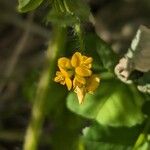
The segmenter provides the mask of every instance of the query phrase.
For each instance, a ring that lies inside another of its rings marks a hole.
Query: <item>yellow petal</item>
[[[100,82],[100,78],[96,75],[92,75],[88,80],[86,89],[88,90],[86,91],[91,93],[95,91],[98,87]]]
[[[56,72],[56,77],[54,79],[55,82],[59,82],[63,80],[64,80],[64,78],[63,74],[59,71]]]
[[[71,63],[69,59],[65,57],[61,57],[63,58],[59,58],[58,61],[58,66],[59,68],[63,68],[67,69],[71,68]]]
[[[73,86],[74,90],[78,85],[78,87],[82,87],[82,84],[75,79],[77,78],[74,78],[73,81]]]
[[[76,74],[80,76],[85,77],[91,76],[92,73],[93,72],[86,67],[83,66],[81,67],[82,66],[78,67],[75,69]]]
[[[86,83],[86,79],[80,76],[76,75],[73,80],[73,84],[74,90],[78,85],[79,88],[83,87]]]
[[[86,79],[78,75],[76,75],[75,78],[78,82],[84,85],[85,83],[86,85]]]
[[[56,72],[56,78],[55,76],[54,81],[63,85],[65,85],[65,78],[61,72],[59,71]]]
[[[65,85],[65,80],[61,81],[60,82],[61,85]]]
[[[92,68],[92,64],[87,64],[83,63],[80,67],[85,67],[83,68],[91,69]]]
[[[84,57],[84,62],[85,64],[89,64],[92,63],[93,60],[92,57],[86,57],[85,59]]]
[[[72,86],[72,82],[70,78],[65,78],[65,82],[68,89],[69,90],[71,90]]]
[[[69,73],[62,68],[60,68],[60,70],[63,76],[65,77],[69,77]]]
[[[56,76],[54,79],[55,82],[60,82],[60,78]]]
[[[71,63],[73,67],[76,67],[80,65],[82,55],[80,54],[82,53],[77,52],[72,56],[71,61]]]
[[[82,104],[86,93],[84,88],[80,88],[77,86],[75,90],[76,95],[77,93],[77,97],[80,105],[81,104]]]
[[[56,71],[56,76],[59,76],[60,75],[60,71]]]

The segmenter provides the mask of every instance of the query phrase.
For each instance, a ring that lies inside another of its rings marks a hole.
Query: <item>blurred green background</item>
[[[24,139],[25,131],[29,122],[33,102],[32,100],[35,95],[38,80],[45,65],[45,55],[49,40],[52,36],[52,27],[51,23],[46,23],[47,12],[51,8],[50,3],[48,0],[34,12],[22,14],[17,11],[18,1],[16,0],[0,0],[0,150],[22,150],[23,141]],[[130,43],[136,31],[141,24],[148,26],[150,25],[150,5],[149,0],[103,0],[86,0],[86,2],[90,7],[93,14],[94,18],[91,17],[89,22],[84,23],[84,31],[89,35],[86,39],[88,44],[88,48],[93,48],[93,42],[90,35],[95,34],[95,33],[105,41],[110,44],[114,51],[116,53],[121,57],[126,51],[130,45]],[[39,146],[39,150],[84,150],[80,137],[82,134],[82,129],[90,124],[90,121],[79,116],[71,112],[66,106],[66,102],[67,90],[63,87],[54,83],[53,94],[48,96],[48,104],[46,108],[46,118],[42,130]],[[72,29],[68,29],[68,42],[66,47],[68,51],[66,49],[66,55],[71,55],[73,51],[67,52],[70,50],[78,48],[76,44],[76,39],[72,35]],[[25,32],[26,28],[30,22],[30,29],[28,33]]]

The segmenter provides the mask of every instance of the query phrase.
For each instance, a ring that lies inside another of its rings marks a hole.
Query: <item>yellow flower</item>
[[[86,57],[88,56],[81,55],[81,53],[77,52],[72,56],[71,61],[72,66],[75,68],[75,73],[78,75],[83,77],[87,77],[92,75],[92,71],[90,70],[92,66],[92,61],[94,60],[90,57]]]
[[[87,78],[86,78],[85,82],[82,78],[77,78],[76,76],[74,79],[74,83],[73,81],[74,85],[72,85],[76,88],[75,89],[74,91],[78,94],[77,95],[79,101],[79,104],[83,103],[84,98],[86,94],[86,93],[90,93],[93,94],[93,93],[97,88],[98,87],[100,82],[100,78],[96,75],[93,75],[91,76]]]
[[[91,76],[87,81],[86,88],[87,92],[93,94],[93,93],[98,87],[100,82],[100,78],[96,75],[95,74]]]
[[[68,59],[69,58],[63,57],[59,59],[58,60],[58,64],[59,70],[61,68],[65,70],[68,70],[72,68],[71,63],[72,62]]]
[[[65,76],[59,71],[56,72],[56,78],[55,76],[54,81],[59,83],[63,85],[65,85]]]
[[[57,71],[56,74],[56,78],[55,76],[54,81],[59,83],[63,85],[67,84],[66,85],[69,91],[70,89],[71,91],[72,86],[71,75],[72,77],[72,72],[70,71],[72,67],[71,64],[70,60],[68,58],[64,57],[63,57],[59,59],[58,60],[58,66],[60,70],[61,71]]]
[[[93,61],[92,57],[88,57],[84,55],[81,55],[81,53],[77,52],[71,57],[73,58],[69,59],[65,57],[58,59],[58,65],[59,71],[56,72],[56,76],[54,79],[54,81],[67,86],[68,90],[71,90],[73,87],[73,89],[77,94],[78,99],[80,104],[82,103],[86,93],[92,93],[95,91],[99,84],[100,80],[98,76],[93,74],[91,69],[92,67],[92,61]]]
[[[65,85],[66,83],[66,85],[69,91],[70,89],[71,91],[72,86],[72,82],[67,72],[65,72],[62,68],[61,71],[57,71],[56,74],[56,78],[55,76],[54,81],[59,83],[63,85]]]
[[[74,88],[78,86],[79,87],[81,87],[86,84],[86,79],[85,78],[78,75],[75,75],[74,79],[73,80],[73,86]]]

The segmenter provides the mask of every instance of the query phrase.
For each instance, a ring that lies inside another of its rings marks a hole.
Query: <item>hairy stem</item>
[[[38,86],[36,95],[34,99],[31,117],[31,119],[29,123],[29,125],[26,132],[24,144],[23,149],[26,150],[36,150],[39,142],[40,135],[42,128],[43,122],[45,118],[45,111],[47,104],[47,97],[49,93],[50,95],[51,84],[53,81],[55,70],[57,60],[61,53],[62,48],[63,49],[65,41],[66,30],[63,28],[59,27],[55,27],[53,31],[54,37],[52,41],[49,44],[47,51],[47,65],[43,72],[42,72],[40,80]]]

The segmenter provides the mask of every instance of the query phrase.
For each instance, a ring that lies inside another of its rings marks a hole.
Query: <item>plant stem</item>
[[[85,49],[84,41],[82,27],[81,29],[81,24],[80,23],[76,23],[74,27],[76,33],[79,39],[79,42],[81,51],[84,51]]]
[[[45,111],[47,104],[47,98],[48,94],[52,94],[50,93],[50,89],[52,89],[51,84],[53,81],[55,70],[57,60],[60,55],[62,51],[60,50],[63,50],[66,37],[66,29],[59,26],[55,26],[53,30],[53,34],[54,38],[53,39],[49,44],[47,51],[47,67],[46,67],[41,75],[41,76],[37,89],[36,95],[33,102],[33,106],[32,110],[31,119],[29,123],[29,125],[27,129],[24,144],[23,149],[26,150],[36,150],[38,146],[40,135],[42,128],[43,122],[45,118]]]
[[[134,145],[133,150],[137,150],[139,147],[140,146],[145,142],[147,137],[148,131],[150,127],[150,118],[148,118],[147,122],[143,130],[143,131],[138,137]]]

